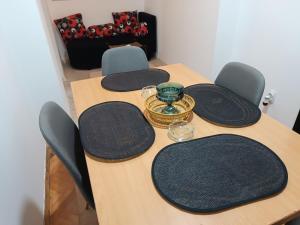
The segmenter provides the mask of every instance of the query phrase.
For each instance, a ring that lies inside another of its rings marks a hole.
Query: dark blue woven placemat
[[[197,115],[206,120],[215,124],[228,127],[242,127],[249,126],[256,123],[261,118],[261,112],[259,108],[255,105],[245,99],[241,97],[229,90],[225,88],[211,84],[197,84],[185,88],[185,93],[191,96],[195,99],[196,105],[194,111]]]
[[[155,138],[155,134],[154,130],[142,113],[137,107],[128,103],[115,101],[117,102],[106,102],[93,106],[82,113],[79,119],[79,127],[81,142],[86,152],[96,157],[109,160],[122,160],[134,157],[143,153],[150,148],[153,143]]]
[[[168,201],[172,203],[176,206],[185,210],[202,213],[210,213],[230,208],[265,198],[279,193],[285,188],[288,178],[286,167],[277,155],[265,146],[251,139],[241,136],[227,134],[223,134],[171,145],[166,147],[157,154],[152,166],[152,175],[153,181],[159,193]]]
[[[146,86],[153,85],[157,85],[161,83],[169,81],[170,76],[169,73],[163,70],[159,69],[150,69],[146,70],[143,70],[135,71],[120,73],[109,75],[102,79],[101,83],[102,87],[108,90],[113,91],[121,92],[138,90],[141,89]]]

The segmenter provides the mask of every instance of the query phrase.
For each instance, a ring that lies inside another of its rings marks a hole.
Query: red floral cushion
[[[137,23],[137,24],[134,28],[133,32],[134,36],[138,37],[142,36],[146,36],[149,32],[148,30],[148,26],[146,22],[140,22],[142,23]]]
[[[117,32],[123,34],[132,34],[135,26],[136,26],[138,21],[137,18],[137,11],[129,11],[125,12],[116,12],[112,13],[114,21],[114,23],[116,26]]]
[[[87,32],[87,36],[92,39],[95,38],[101,38],[115,36],[117,34],[115,26],[113,23],[109,23],[107,24],[99,25],[95,25],[88,27]]]
[[[59,19],[54,20],[54,22],[56,25],[65,43],[69,40],[73,39],[77,39],[84,38],[86,35],[86,29],[82,21],[82,15],[79,13],[72,15]]]

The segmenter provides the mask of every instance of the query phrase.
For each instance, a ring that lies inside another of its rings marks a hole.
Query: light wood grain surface
[[[240,134],[256,140],[264,144],[274,151],[284,162],[289,174],[289,180],[286,189],[280,194],[274,197],[214,214],[194,214],[183,211],[171,205],[160,196],[153,185],[151,177],[151,165],[156,154],[165,146],[173,143],[167,136],[167,130],[155,128],[156,139],[152,147],[143,155],[128,161],[116,163],[109,163],[98,161],[86,155],[99,222],[102,225],[231,225],[280,224],[300,213],[300,136],[264,113],[261,119],[256,125],[244,128],[224,128],[209,123],[195,115],[192,121],[196,131],[195,138],[224,133]],[[101,77],[73,82],[72,87],[76,111],[78,116],[87,108],[98,103],[117,100],[132,103],[144,111],[144,102],[140,91],[118,93],[105,90],[100,86]],[[186,86],[198,83],[209,83],[210,81],[181,64],[159,67],[171,73],[171,81],[179,82]]]

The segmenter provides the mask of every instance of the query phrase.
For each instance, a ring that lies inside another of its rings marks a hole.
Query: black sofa
[[[132,35],[119,35],[107,38],[95,39],[91,39],[87,38],[74,40],[69,41],[66,46],[69,58],[70,63],[73,68],[86,70],[90,69],[101,68],[102,55],[108,48],[109,50],[109,45],[120,45],[127,44],[135,42],[139,42],[142,46],[141,48],[145,51],[148,59],[151,59],[156,54],[157,46],[157,22],[155,16],[145,12],[139,12],[138,16],[139,22],[146,22],[148,26],[149,33],[143,37],[136,37]]]

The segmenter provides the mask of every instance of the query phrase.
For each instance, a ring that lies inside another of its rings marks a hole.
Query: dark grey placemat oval
[[[109,160],[121,160],[131,158],[141,154],[151,147],[155,138],[155,133],[153,128],[146,119],[141,111],[135,106],[129,103],[116,101],[114,102],[106,102],[93,106],[82,113],[79,119],[79,127],[81,142],[86,152],[96,157]]]
[[[242,127],[249,126],[256,123],[261,118],[261,112],[259,108],[255,105],[245,99],[241,97],[229,90],[225,88],[211,84],[197,84],[185,88],[185,93],[193,97],[196,103],[196,105],[193,111],[199,116],[204,119],[215,124],[228,127]]]
[[[118,73],[110,75],[109,75],[103,78],[101,82],[102,87],[108,90],[113,91],[123,92],[128,91],[132,91],[141,89],[146,86],[153,85],[157,85],[161,83],[169,81],[170,76],[169,73],[163,70],[159,69],[147,69],[149,70],[130,71],[132,72]]]
[[[284,189],[287,183],[288,176],[285,166],[278,156],[267,147],[251,139],[237,135],[223,134],[171,145],[166,147],[157,154],[152,166],[152,179],[159,193],[168,201],[185,210],[202,213],[210,213],[226,209],[248,203],[271,196],[280,192]]]

